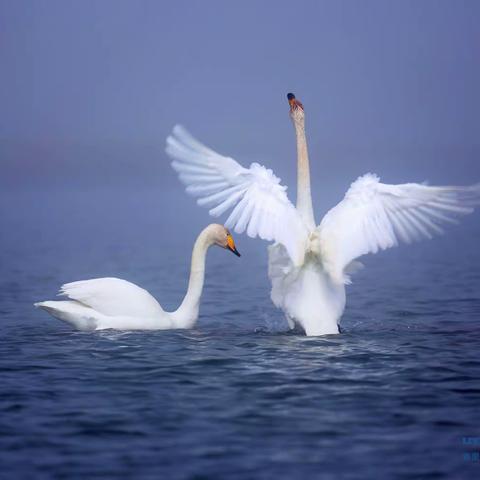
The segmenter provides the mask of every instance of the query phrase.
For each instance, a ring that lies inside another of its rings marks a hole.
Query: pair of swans
[[[274,242],[268,248],[269,261],[268,272],[272,285],[271,299],[284,313],[291,329],[297,324],[309,335],[337,334],[346,302],[345,285],[350,284],[350,276],[360,264],[356,259],[367,254],[442,233],[442,224],[455,222],[455,217],[471,213],[480,200],[480,184],[467,187],[436,187],[413,183],[394,185],[383,184],[376,175],[368,173],[352,183],[343,200],[326,214],[318,226],[315,221],[311,196],[309,160],[305,130],[305,115],[303,106],[291,92],[288,96],[291,119],[295,129],[297,149],[297,202],[295,207],[288,199],[286,189],[272,171],[255,162],[246,169],[232,158],[221,155],[197,141],[182,126],[176,126],[168,138],[166,151],[173,160],[172,165],[189,194],[198,198],[197,204],[211,208],[209,213],[216,217],[232,209],[225,225],[236,232]],[[123,330],[144,329],[191,328],[196,321],[203,284],[206,251],[210,245],[217,244],[238,254],[228,230],[220,225],[210,225],[199,236],[194,246],[188,291],[179,309],[172,313],[165,312],[150,294],[134,284],[116,278],[103,278],[70,283],[63,286],[60,291],[70,300],[39,302],[37,306],[82,330],[114,328]]]

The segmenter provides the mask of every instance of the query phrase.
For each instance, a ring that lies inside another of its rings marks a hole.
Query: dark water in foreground
[[[434,242],[396,250],[366,260],[367,268],[357,275],[348,293],[348,306],[343,319],[344,334],[314,339],[286,331],[282,317],[269,303],[265,267],[265,250],[243,236],[236,239],[243,258],[239,259],[219,250],[209,254],[205,294],[198,326],[192,331],[80,333],[30,306],[33,301],[52,298],[62,282],[90,277],[116,275],[133,281],[150,290],[166,308],[173,308],[184,292],[192,232],[175,241],[162,240],[161,231],[149,236],[150,223],[140,214],[137,228],[121,220],[122,211],[99,226],[87,214],[73,219],[54,209],[43,216],[41,208],[26,225],[15,216],[7,217],[10,233],[3,232],[0,286],[1,335],[0,340],[0,478],[261,478],[480,478],[480,462],[474,457],[480,446],[463,446],[462,437],[480,437],[480,255],[477,248],[479,225],[470,218],[470,225]],[[197,230],[198,224],[185,226],[185,231]]]

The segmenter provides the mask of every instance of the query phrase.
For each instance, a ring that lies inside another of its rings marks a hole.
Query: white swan
[[[238,233],[246,231],[251,238],[256,236],[276,243],[269,247],[269,275],[272,284],[271,297],[274,304],[283,310],[291,328],[298,322],[307,335],[335,334],[339,332],[338,324],[345,307],[345,285],[350,282],[349,275],[358,263],[354,260],[363,255],[396,246],[400,241],[409,242],[422,238],[430,238],[441,231],[441,224],[455,221],[456,216],[470,213],[480,199],[480,184],[468,187],[436,187],[413,183],[394,185],[382,184],[376,175],[366,174],[352,183],[343,200],[326,214],[319,226],[315,224],[311,197],[309,163],[305,131],[303,106],[292,94],[288,94],[290,114],[296,132],[298,171],[296,208],[287,198],[286,189],[272,171],[254,162],[247,170],[231,158],[220,155],[197,141],[182,126],[176,126],[167,140],[166,152],[173,158],[172,165],[185,185],[188,193],[198,197],[197,204],[211,207],[210,214],[215,217],[233,208],[226,225]]]
[[[100,278],[74,282],[63,285],[59,294],[67,296],[70,300],[58,301],[46,301],[33,304],[45,310],[53,316],[70,324],[80,330],[101,330],[105,329],[136,330],[186,329],[193,327],[198,317],[199,305],[204,283],[205,263],[207,250],[213,244],[229,250],[238,256],[240,255],[235,246],[234,240],[227,229],[221,225],[211,224],[200,233],[193,247],[189,282],[187,292],[179,308],[173,312],[165,312],[160,305],[150,293],[134,284],[118,278]]]

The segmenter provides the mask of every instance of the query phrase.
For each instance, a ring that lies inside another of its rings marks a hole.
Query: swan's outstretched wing
[[[197,141],[182,127],[177,125],[173,130],[172,135],[168,137],[166,151],[173,160],[171,165],[179,175],[180,180],[187,186],[186,191],[190,194],[198,197],[197,204],[210,207],[209,213],[216,217],[233,208],[225,224],[239,234],[245,231],[252,238],[258,236],[264,240],[277,242],[284,245],[294,264],[301,264],[303,260],[308,232],[297,211],[286,195],[286,187],[280,185],[280,179],[275,176],[272,171],[256,163],[252,163],[248,169],[243,167],[232,158],[220,155]]]
[[[64,295],[105,315],[114,316],[127,316],[149,318],[159,316],[163,311],[160,305],[150,293],[134,284],[124,280],[116,278],[98,278],[88,280],[80,281],[64,284],[60,290],[60,295]]]
[[[442,233],[441,223],[454,223],[457,216],[471,213],[474,205],[480,203],[480,184],[468,187],[438,187],[412,183],[396,185],[381,184],[377,175],[367,174],[353,182],[343,200],[326,214],[316,231],[319,251],[325,267],[336,281],[348,282],[345,270],[356,258],[368,253],[373,253],[395,246],[401,241],[408,243]]]

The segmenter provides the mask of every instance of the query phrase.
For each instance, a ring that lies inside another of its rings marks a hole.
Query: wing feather
[[[192,136],[181,126],[175,126],[172,133],[167,139],[166,153],[172,158],[172,167],[178,174],[180,179],[186,186],[186,191],[197,198],[198,204],[209,208],[210,216],[219,216],[231,209],[231,213],[224,224],[238,233],[246,232],[250,237],[258,236],[263,239],[277,242],[284,245],[292,261],[297,265],[303,262],[308,235],[308,231],[296,209],[288,199],[286,189],[272,171],[256,163],[252,163],[248,169],[243,167],[232,158],[221,155],[202,144]]]
[[[443,187],[434,187],[423,184],[412,183],[397,185],[380,184],[379,178],[371,173],[359,178],[353,183],[342,201],[327,213],[316,231],[319,251],[326,269],[336,281],[348,283],[349,279],[345,273],[348,265],[360,256],[396,246],[400,241],[409,243],[443,233],[442,223],[457,223],[457,217],[471,213],[474,206],[480,203],[480,184],[464,187],[449,186]]]
[[[152,295],[147,291],[128,281],[116,278],[97,278],[93,279],[73,282],[65,284],[61,287],[59,294],[81,303],[105,315],[112,316],[128,316],[150,318],[160,315],[163,311],[160,305]]]

